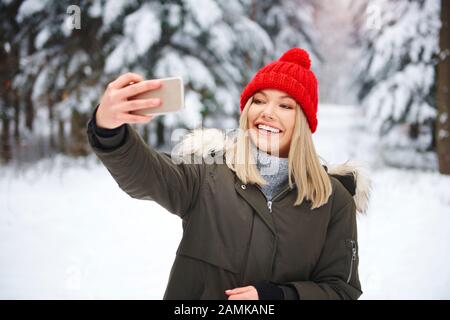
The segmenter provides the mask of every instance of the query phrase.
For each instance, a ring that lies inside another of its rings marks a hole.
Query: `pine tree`
[[[440,43],[440,49],[438,69],[438,86],[437,90],[438,108],[439,111],[437,121],[436,139],[440,172],[446,174],[450,174],[450,100],[450,39],[450,2],[445,0],[441,0],[441,20]]]
[[[19,130],[18,126],[19,114],[19,94],[17,89],[13,88],[12,84],[12,80],[19,71],[19,48],[15,42],[14,35],[19,32],[20,26],[15,20],[19,7],[20,3],[9,3],[11,4],[0,3],[0,28],[2,31],[0,34],[0,69],[0,104],[0,112],[2,131],[1,129],[0,152],[1,156],[0,161],[9,161],[12,157],[12,146],[13,144],[11,131],[13,130],[16,140],[19,136]],[[15,128],[11,128],[13,124]]]
[[[230,128],[236,127],[239,114],[239,96],[243,87],[258,68],[281,53],[288,45],[305,46],[310,49],[315,46],[309,43],[307,14],[296,15],[288,1],[278,1],[253,16],[249,8],[256,5],[257,1],[243,0],[220,1],[216,0],[179,0],[151,1],[95,0],[78,2],[81,14],[80,29],[69,28],[72,17],[68,12],[71,2],[67,1],[11,1],[3,5],[2,14],[9,18],[1,21],[10,30],[2,40],[2,49],[12,47],[8,54],[12,57],[16,55],[17,67],[11,66],[8,76],[11,92],[18,92],[16,118],[24,117],[24,121],[17,121],[17,132],[21,132],[21,139],[34,139],[39,136],[46,138],[44,144],[31,143],[48,154],[54,150],[75,155],[86,155],[89,151],[84,134],[86,123],[104,91],[107,84],[125,72],[136,72],[148,79],[181,75],[185,83],[185,111],[158,117],[146,127],[137,127],[149,143],[156,145],[167,145],[171,131],[175,128],[189,129],[201,126]],[[6,115],[15,104],[2,98],[2,114]],[[299,8],[306,10],[309,0],[298,0]],[[9,126],[2,124],[2,130],[10,132]],[[266,9],[270,12],[266,19]],[[284,43],[285,38],[292,41]]]
[[[436,78],[435,67],[438,50],[439,16],[440,4],[434,0],[377,0],[368,2],[374,22],[363,25],[361,39],[365,39],[365,49],[361,57],[359,98],[366,110],[368,126],[380,135],[384,158],[393,165],[404,166],[435,166],[435,150],[434,127],[436,115],[436,101],[435,96]]]

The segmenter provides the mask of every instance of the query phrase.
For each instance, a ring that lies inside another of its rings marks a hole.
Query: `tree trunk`
[[[58,143],[57,141],[58,147],[58,151],[64,154],[67,154],[66,142],[65,127],[65,123],[63,120],[59,119],[58,120]]]
[[[143,132],[143,137],[144,141],[148,144],[150,144],[149,135],[150,137],[150,131],[148,125],[146,125],[145,127],[144,125]]]
[[[157,147],[163,146],[165,142],[164,131],[165,131],[165,127],[163,121],[159,118],[156,123],[156,133],[157,141],[156,143]]]
[[[2,122],[1,143],[1,152],[0,163],[8,163],[12,158],[12,154],[10,136],[10,120],[6,115],[2,115]]]
[[[81,156],[85,156],[89,153],[88,146],[86,142],[85,133],[85,125],[88,119],[89,114],[81,113],[77,109],[72,109],[71,122],[70,138],[69,143],[70,143],[69,148],[69,154],[76,157]]]
[[[48,111],[48,115],[50,130],[49,141],[50,149],[52,153],[57,149],[55,138],[55,122],[53,108],[53,100],[50,94],[48,94],[47,97]]]
[[[35,113],[34,110],[33,102],[31,97],[32,93],[31,89],[27,90],[25,100],[25,122],[26,128],[28,128],[32,133],[33,129],[33,125]]]
[[[14,138],[16,142],[17,144],[20,138],[20,121],[21,117],[20,102],[20,98],[17,90],[15,88],[14,90],[14,104],[13,102],[14,108]]]
[[[440,58],[437,70],[438,75],[437,92],[437,98],[438,112],[436,132],[437,149],[439,166],[439,171],[444,174],[450,174],[450,92],[450,35],[449,29],[450,9],[450,1],[446,0],[441,0],[441,22],[442,24],[440,32]]]

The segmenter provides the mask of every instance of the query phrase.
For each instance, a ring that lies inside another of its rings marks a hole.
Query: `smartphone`
[[[131,111],[132,114],[146,115],[163,114],[173,112],[181,111],[184,107],[184,86],[182,78],[179,76],[173,77],[163,78],[159,79],[162,83],[158,89],[152,90],[139,94],[128,99],[129,100],[140,99],[157,98],[161,98],[161,105],[157,107],[149,107],[149,108]]]

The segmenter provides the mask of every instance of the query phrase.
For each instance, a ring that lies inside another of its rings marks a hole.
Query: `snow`
[[[450,261],[449,240],[448,230],[450,226],[450,199],[448,192],[450,185],[450,179],[435,173],[389,169],[384,169],[373,172],[374,188],[378,191],[373,194],[373,205],[369,213],[371,217],[359,219],[360,257],[361,261],[360,272],[365,290],[364,299],[448,299],[450,295],[450,277],[448,273],[448,265]]]
[[[156,5],[144,4],[137,10],[126,17],[124,23],[124,35],[116,39],[115,47],[107,57],[104,69],[106,73],[113,73],[118,70],[125,69],[135,61],[140,56],[148,52],[152,46],[160,40],[161,36],[161,26]]]
[[[202,123],[201,120],[201,110],[203,109],[203,105],[201,101],[201,96],[197,92],[191,91],[187,91],[185,98],[185,108],[179,113],[179,118],[188,128],[193,129],[200,127]]]
[[[429,61],[436,52],[437,40],[436,34],[439,32],[440,22],[436,17],[439,17],[439,2],[429,0],[424,2],[423,7],[420,7],[418,2],[400,1],[391,6],[396,10],[390,11],[386,10],[381,17],[382,24],[389,24],[394,20],[395,22],[383,31],[375,43],[375,50],[384,54],[374,58],[379,62],[375,63],[378,68],[383,66],[387,61],[401,57],[402,53],[408,55],[414,64],[420,61]],[[405,44],[405,39],[414,39],[414,41]],[[386,0],[380,0],[381,4]],[[419,58],[421,54],[423,58]]]
[[[254,51],[249,53],[252,57],[251,59],[254,61],[258,61],[260,58],[261,52],[274,52],[274,46],[269,36],[265,30],[258,24],[250,19],[246,17],[241,17],[243,18],[236,22],[235,29],[236,34],[240,34],[240,40],[239,45],[253,47]]]
[[[162,299],[182,231],[181,220],[154,202],[136,200],[123,193],[106,169],[92,155],[85,159],[71,160],[60,156],[50,161],[42,160],[29,169],[16,169],[12,166],[2,167],[0,173],[0,298],[27,299],[55,298],[60,299]],[[363,292],[361,299],[450,299],[450,275],[447,267],[450,262],[450,236],[448,232],[450,225],[450,178],[433,171],[406,170],[386,167],[381,159],[377,158],[377,139],[356,120],[362,117],[360,109],[351,106],[319,105],[319,127],[313,137],[318,153],[332,164],[350,159],[357,160],[367,165],[373,182],[373,190],[367,215],[358,215],[358,231],[360,266],[359,271]],[[194,103],[195,97],[189,96],[187,103]]]
[[[101,0],[94,0],[93,2],[92,0],[92,5],[89,7],[88,14],[91,17],[100,17],[102,14],[102,7]]]
[[[17,22],[21,22],[28,17],[38,12],[43,10],[47,4],[47,1],[39,0],[26,0],[21,4],[16,18]]]
[[[174,75],[180,75],[186,83],[188,81],[189,69],[184,64],[179,54],[172,50],[167,50],[157,62],[154,69],[155,76],[158,78],[168,77]]]
[[[37,98],[41,95],[46,92],[47,86],[47,84],[49,80],[49,74],[51,71],[51,66],[46,66],[48,67],[44,67],[38,75],[36,81],[34,82],[32,95],[33,99]]]
[[[4,49],[8,54],[11,50],[11,45],[10,43],[6,41],[4,44]]]
[[[359,273],[363,291],[362,299],[450,299],[450,277],[447,266],[450,261],[449,243],[450,213],[450,178],[433,171],[422,171],[390,168],[384,165],[383,161],[374,157],[378,152],[377,139],[368,131],[358,127],[354,120],[362,117],[358,109],[333,105],[319,105],[319,124],[317,132],[313,136],[319,154],[332,163],[338,163],[351,159],[358,160],[368,167],[373,184],[373,190],[367,215],[358,215],[358,233],[360,262]]]
[[[166,6],[168,9],[167,21],[171,27],[175,27],[179,25],[181,20],[181,9],[179,5],[173,4],[169,3],[171,4],[166,4]]]
[[[415,160],[423,153],[430,148],[430,142],[435,134],[430,124],[436,116],[436,109],[432,90],[436,82],[435,67],[435,57],[439,52],[440,2],[431,0],[423,1],[400,1],[374,0],[371,4],[379,7],[379,23],[382,28],[371,30],[372,26],[366,26],[367,30],[365,36],[370,43],[371,49],[362,52],[361,59],[371,61],[366,69],[362,69],[363,77],[366,85],[371,83],[369,91],[363,98],[362,104],[366,110],[374,130],[382,133],[386,146],[401,150],[399,154],[392,153],[391,161],[395,158],[402,159],[400,154],[408,145],[411,154]],[[409,138],[408,131],[401,127],[406,124],[411,125],[418,124],[421,129],[418,139]],[[427,154],[424,161],[418,161],[420,167],[432,167],[426,162]],[[400,166],[402,161],[395,164]]]
[[[223,60],[228,60],[228,54],[232,49],[237,37],[233,32],[230,26],[224,23],[218,23],[211,27],[210,32],[211,39],[209,45],[214,52],[219,56],[222,55]]]
[[[125,26],[124,31],[125,35],[130,41],[133,49],[136,50],[138,55],[142,55],[148,51],[152,45],[159,41],[161,34],[161,27],[159,19],[157,15],[154,11],[156,11],[153,7],[147,4],[141,6],[138,10],[127,16],[125,20]]]
[[[2,170],[0,203],[0,298],[49,298],[68,299],[81,297],[88,298],[161,299],[181,233],[181,227],[178,217],[169,214],[154,202],[135,201],[120,190],[104,168],[97,165],[92,161],[68,165],[64,159],[58,157],[54,164],[42,162],[35,168],[13,177],[11,172]]]
[[[103,12],[103,24],[107,27],[108,27],[113,23],[115,22],[118,17],[122,14],[123,14],[125,8],[129,6],[133,5],[134,1],[124,0],[107,0],[104,5]],[[94,9],[94,13],[97,10],[99,9]]]
[[[58,120],[58,114],[66,121],[73,110],[83,112],[93,106],[102,94],[93,99],[98,87],[104,87],[123,73],[135,70],[147,78],[182,76],[186,83],[186,91],[202,92],[201,100],[190,110],[217,109],[230,116],[236,105],[228,102],[238,100],[242,82],[249,79],[265,60],[272,58],[293,41],[302,42],[305,47],[314,48],[309,38],[313,34],[304,28],[312,21],[310,7],[302,7],[302,19],[307,23],[300,23],[293,12],[277,16],[279,21],[283,21],[281,28],[288,28],[288,32],[277,37],[278,30],[272,37],[262,24],[265,13],[259,6],[255,7],[255,19],[248,17],[252,5],[250,1],[231,0],[224,2],[213,0],[151,1],[121,0],[93,0],[74,5],[72,15],[65,11],[60,15],[54,10],[48,10],[49,1],[23,0],[16,21],[24,23],[23,35],[13,41],[7,42],[3,45],[7,52],[11,52],[11,43],[19,43],[20,55],[18,63],[22,72],[15,75],[12,85],[17,89],[33,87],[32,105],[36,108],[48,109],[50,102]],[[71,41],[64,41],[61,45],[57,40],[62,36],[69,37],[77,21],[77,7],[81,10],[81,26],[94,23],[99,29],[94,31],[99,40],[94,54],[87,48],[75,51],[70,46]],[[31,51],[24,35],[34,27],[37,33],[34,41],[37,51]],[[231,95],[226,98],[214,94],[220,90],[228,91]],[[216,114],[210,111],[203,120],[211,122]],[[219,99],[226,100],[224,110],[215,102]],[[96,60],[94,64],[87,63],[86,57]],[[293,30],[297,23],[302,26],[301,30]],[[236,122],[222,117],[229,125]],[[50,126],[49,119],[39,125]],[[24,103],[26,97],[22,94],[19,102]],[[175,124],[182,126],[185,122],[181,121]],[[30,135],[39,133],[34,130]],[[193,116],[199,118],[200,114]]]
[[[72,56],[69,62],[67,70],[68,74],[72,74],[76,72],[81,66],[89,63],[89,57],[87,53],[81,50],[77,50]]]
[[[133,51],[127,51],[127,43],[124,41],[120,43],[115,47],[115,48],[108,56],[106,60],[104,69],[106,73],[112,73],[117,70],[119,70],[124,67],[124,64],[128,61],[126,60],[127,56],[127,52],[131,55]]]
[[[207,88],[213,91],[216,89],[214,77],[209,70],[202,61],[195,57],[187,55],[185,55],[182,59],[185,66],[188,68],[189,72],[188,74],[194,90],[200,90],[203,88]]]
[[[222,14],[221,10],[216,2],[212,0],[185,0],[183,1],[187,11],[191,12],[194,18],[196,23],[200,26],[200,28],[204,30],[208,30],[214,23],[222,19]]]
[[[177,52],[171,49],[167,49],[162,55],[162,56],[155,65],[154,72],[156,78],[163,78],[173,76],[181,76],[183,79],[185,84],[190,83],[195,90],[200,90],[203,88],[207,88],[211,90],[215,90],[216,86],[214,78],[209,70],[201,60],[193,56],[187,55],[181,55]]]
[[[219,88],[215,93],[216,98],[219,104],[227,114],[233,114],[239,107],[239,103],[237,102],[232,98],[235,95],[230,95],[231,88]]]
[[[42,48],[50,37],[51,37],[51,33],[50,29],[46,27],[47,28],[43,28],[38,34],[35,40],[35,45],[36,49],[42,49]]]

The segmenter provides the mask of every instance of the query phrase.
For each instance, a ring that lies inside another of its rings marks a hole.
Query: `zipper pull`
[[[347,280],[347,283],[351,283],[350,282],[352,276],[353,270],[353,266],[355,262],[356,258],[357,251],[356,247],[356,243],[354,240],[350,240],[352,252],[350,264],[350,268]]]
[[[357,254],[356,244],[354,240],[351,241],[352,245],[352,260],[356,260],[356,252]]]
[[[268,200],[270,201],[267,201],[267,205],[270,212],[272,213],[272,201]]]

